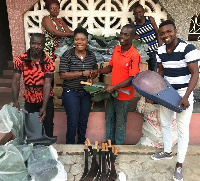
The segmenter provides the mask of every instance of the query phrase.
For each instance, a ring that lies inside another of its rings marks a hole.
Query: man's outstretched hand
[[[99,73],[99,69],[94,69],[96,70],[91,70],[90,72],[90,76],[92,79],[96,78],[97,74]]]

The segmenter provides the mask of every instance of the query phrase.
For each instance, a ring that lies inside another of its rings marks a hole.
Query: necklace
[[[84,52],[78,52],[75,48],[75,54],[83,61],[84,58],[86,54],[85,50]],[[80,56],[79,54],[84,54]]]

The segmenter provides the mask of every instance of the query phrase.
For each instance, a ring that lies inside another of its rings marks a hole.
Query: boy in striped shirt
[[[158,34],[158,29],[155,21],[153,17],[149,16],[144,16],[145,12],[145,11],[142,5],[137,3],[136,3],[133,8],[133,14],[135,18],[135,22],[133,23],[135,27],[136,31],[135,39],[139,39],[149,45],[149,47],[147,51],[148,57],[149,55],[148,66],[149,70],[157,72],[157,66],[156,55],[158,47],[162,45],[162,43]]]

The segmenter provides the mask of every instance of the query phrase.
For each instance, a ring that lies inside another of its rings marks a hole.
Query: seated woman
[[[60,2],[59,4],[58,0],[46,0],[45,5],[45,9],[47,9],[50,14],[51,15],[45,16],[43,17],[42,22],[42,32],[45,36],[46,37],[46,41],[44,50],[48,56],[54,60],[55,60],[56,56],[54,55],[54,51],[56,50],[59,45],[60,41],[61,41],[62,37],[68,37],[73,36],[73,31],[70,30],[66,24],[61,18],[57,18],[58,14],[59,16],[60,6]]]
[[[66,144],[75,144],[76,129],[78,126],[78,144],[84,144],[87,125],[89,115],[91,107],[91,95],[85,91],[82,84],[79,83],[82,81],[89,81],[90,77],[90,71],[96,69],[97,69],[97,61],[94,53],[86,49],[87,43],[88,42],[87,38],[88,34],[86,28],[79,27],[74,30],[74,45],[75,47],[71,49],[66,51],[62,56],[60,60],[59,72],[61,80],[64,79],[63,85],[63,89],[62,98],[63,104],[66,111],[67,119],[67,125]]]

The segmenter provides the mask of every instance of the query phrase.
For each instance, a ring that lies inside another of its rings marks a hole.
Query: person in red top
[[[54,114],[53,95],[53,91],[51,87],[51,83],[54,75],[54,71],[55,67],[54,62],[45,54],[43,50],[45,45],[45,36],[40,33],[36,33],[31,36],[30,43],[30,49],[23,53],[17,56],[14,61],[13,77],[12,82],[13,106],[20,109],[18,98],[20,89],[20,78],[23,73],[23,79],[25,87],[23,96],[25,100],[24,108],[28,113],[39,112],[39,116],[43,122],[45,130],[47,136],[52,137],[53,135],[53,120]]]
[[[132,41],[135,35],[135,29],[133,25],[127,23],[121,30],[119,38],[120,42],[120,46],[116,46],[108,66],[102,69],[97,69],[91,72],[93,74],[101,73],[102,74],[106,74],[112,72],[111,84],[106,87],[105,91],[110,93],[116,90],[125,89],[130,91],[130,95],[123,93],[125,92],[118,91],[120,95],[116,98],[112,98],[108,100],[106,110],[105,116],[106,122],[106,138],[111,140],[111,142],[119,145],[124,144],[126,129],[127,115],[132,99],[134,95],[134,89],[132,85],[132,79],[135,75],[139,73],[140,69],[141,59],[140,55],[136,49],[132,46]]]

